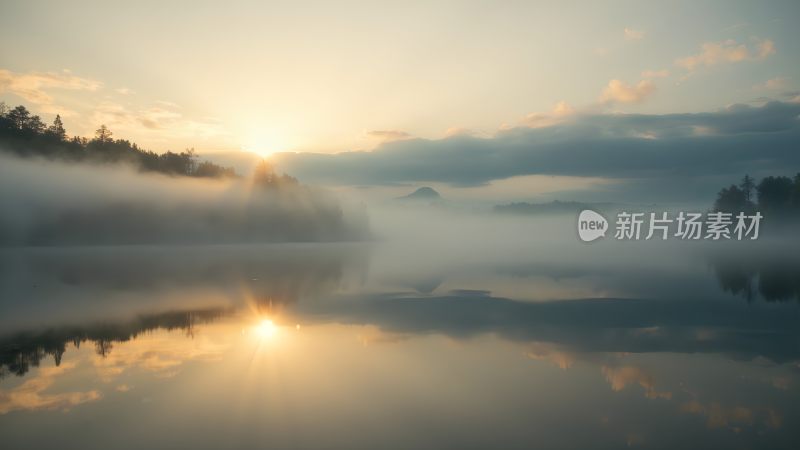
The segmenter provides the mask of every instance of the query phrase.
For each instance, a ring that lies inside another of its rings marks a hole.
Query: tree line
[[[206,161],[199,161],[194,149],[187,149],[179,153],[169,151],[160,154],[140,148],[137,144],[124,139],[114,139],[112,131],[105,125],[99,126],[93,139],[77,136],[68,137],[61,118],[58,114],[50,125],[45,124],[39,116],[31,113],[25,106],[7,107],[5,103],[0,102],[0,151],[8,152],[24,157],[38,157],[75,162],[128,163],[145,172],[157,172],[170,175],[219,178],[224,177],[236,177],[233,167],[225,167]]]
[[[160,314],[140,316],[130,322],[97,324],[84,327],[74,326],[51,329],[41,332],[27,331],[5,336],[0,340],[0,380],[10,374],[21,376],[26,374],[33,367],[39,367],[42,360],[49,355],[53,357],[55,366],[59,366],[69,343],[78,348],[82,343],[89,341],[94,343],[96,354],[106,358],[115,343],[133,340],[143,333],[159,329],[172,330],[184,330],[188,336],[194,336],[194,326],[209,323],[230,314],[230,310],[219,308],[210,308],[197,310],[168,312]]]
[[[714,203],[714,211],[735,213],[742,212],[751,213],[758,211],[767,216],[781,218],[800,218],[800,172],[792,178],[785,176],[767,176],[757,183],[751,176],[745,175],[739,184],[734,184],[720,190]]]

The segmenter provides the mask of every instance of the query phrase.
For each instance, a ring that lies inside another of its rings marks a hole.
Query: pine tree
[[[101,143],[107,143],[111,141],[111,137],[113,134],[107,127],[105,124],[102,124],[99,129],[97,129],[95,133],[96,139],[98,141]]]
[[[59,115],[57,115],[54,120],[52,125],[47,129],[47,133],[52,136],[56,138],[60,141],[64,141],[66,138],[66,132],[63,126],[63,123]]]
[[[11,121],[13,127],[19,130],[24,130],[27,124],[30,119],[30,113],[25,107],[20,105],[16,107],[11,110],[6,114],[6,118]]]
[[[752,199],[752,193],[755,187],[755,183],[753,179],[749,175],[745,175],[741,182],[739,186],[742,191],[744,192],[746,201],[751,203]]]

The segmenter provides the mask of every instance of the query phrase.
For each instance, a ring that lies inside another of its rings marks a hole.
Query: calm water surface
[[[4,448],[380,448],[800,448],[800,307],[800,263],[797,242],[767,242],[730,246],[600,242],[590,246],[571,240],[504,241],[490,237],[483,239],[262,246],[45,248],[3,250],[0,259],[0,430]]]

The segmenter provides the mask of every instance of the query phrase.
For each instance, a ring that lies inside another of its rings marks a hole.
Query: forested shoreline
[[[767,176],[757,183],[755,179],[748,175],[744,176],[739,184],[733,184],[719,191],[712,210],[719,212],[736,213],[741,212],[752,213],[757,211],[778,219],[800,219],[800,172],[792,178],[785,176]]]
[[[128,163],[144,172],[156,172],[170,175],[211,178],[233,177],[237,176],[233,168],[221,166],[208,161],[198,161],[198,156],[192,147],[178,153],[169,151],[160,154],[140,147],[127,139],[114,139],[112,131],[105,125],[100,125],[92,139],[79,136],[69,136],[58,114],[49,126],[37,115],[32,114],[26,107],[21,105],[11,108],[0,101],[0,151],[23,157],[39,157],[70,162],[85,162],[109,164]]]
[[[0,102],[0,194],[0,246],[107,245],[130,244],[211,244],[257,242],[308,242],[358,240],[369,235],[365,214],[346,215],[338,198],[323,189],[302,185],[292,176],[278,173],[268,161],[262,160],[246,175],[237,175],[233,169],[199,159],[192,148],[181,152],[155,153],[125,139],[115,139],[106,125],[100,125],[92,139],[67,135],[59,115],[48,125],[22,105],[10,109]]]

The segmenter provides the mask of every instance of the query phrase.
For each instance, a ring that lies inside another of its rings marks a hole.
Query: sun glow
[[[254,331],[257,336],[261,338],[269,338],[274,336],[277,332],[277,327],[273,321],[269,319],[264,319],[255,326]]]
[[[259,146],[249,147],[251,146],[246,146],[242,149],[250,153],[252,153],[262,158],[267,158],[277,151],[272,151]]]
[[[250,133],[250,134],[245,142],[242,146],[244,150],[258,155],[264,158],[266,158],[277,152],[285,151],[288,147],[287,141],[276,133],[261,131],[259,132]]]

